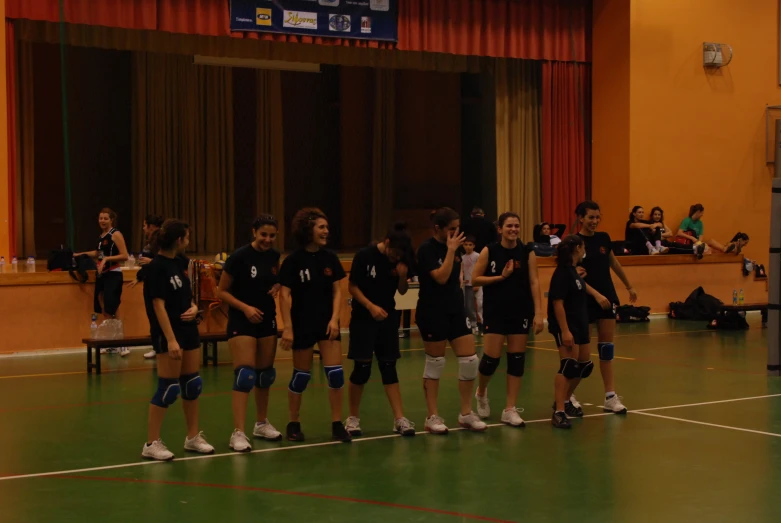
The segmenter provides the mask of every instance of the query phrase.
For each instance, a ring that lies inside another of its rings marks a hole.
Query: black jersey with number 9
[[[223,270],[232,277],[230,292],[235,298],[244,303],[258,309],[265,314],[274,314],[276,308],[274,299],[269,293],[272,287],[279,282],[278,268],[280,256],[279,252],[273,249],[265,251],[256,250],[251,243],[236,250],[227,260]]]

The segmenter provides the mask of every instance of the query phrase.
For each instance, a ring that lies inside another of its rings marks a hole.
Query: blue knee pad
[[[200,375],[196,371],[196,373],[180,376],[179,381],[181,389],[181,395],[183,400],[191,401],[197,399],[200,395],[202,391],[203,385]]]
[[[383,385],[391,385],[395,384],[399,382],[396,366],[397,362],[395,359],[390,361],[379,361],[378,363],[381,374],[382,380]]]
[[[241,366],[234,369],[234,375],[233,390],[246,393],[252,391],[256,383],[256,372],[254,368],[249,366]]]
[[[298,394],[302,394],[306,388],[309,381],[311,377],[311,373],[307,371],[303,371],[296,369],[294,369],[289,386],[289,391]]]
[[[271,367],[272,368],[260,369],[256,369],[256,379],[255,386],[259,388],[270,388],[274,383],[276,379],[276,372],[275,368]]]
[[[158,387],[150,402],[151,404],[162,408],[166,408],[175,403],[176,400],[181,391],[179,380],[170,378],[158,378]]]
[[[353,370],[350,376],[350,383],[357,385],[362,385],[366,384],[369,380],[371,375],[372,367],[372,361],[355,361]]]
[[[325,366],[324,368],[329,388],[334,389],[339,389],[343,387],[344,383],[344,375],[343,368],[340,364],[335,366]]]
[[[599,359],[602,361],[612,361],[614,358],[614,344],[605,342],[605,343],[600,342],[597,347],[598,349]]]

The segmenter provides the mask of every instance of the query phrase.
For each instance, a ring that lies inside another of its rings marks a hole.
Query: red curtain
[[[9,220],[8,226],[9,236],[9,259],[16,255],[17,245],[16,210],[17,200],[16,196],[17,170],[17,116],[16,89],[17,59],[14,26],[13,21],[6,21],[6,62],[7,116],[8,162],[8,198]]]
[[[590,93],[591,77],[590,65],[567,62],[544,62],[542,69],[542,200],[543,220],[554,223],[569,224],[573,222],[574,210],[579,202],[586,199],[591,167],[590,122],[591,97]]]
[[[384,48],[396,48],[400,50],[525,59],[590,61],[589,47],[591,0],[399,0],[399,43],[284,35],[269,33],[229,33],[229,0],[68,0],[65,4],[65,20],[70,23],[137,29],[157,30],[177,33],[257,39],[281,42],[310,43],[325,45]],[[6,0],[6,17],[54,22],[59,21],[59,0]]]

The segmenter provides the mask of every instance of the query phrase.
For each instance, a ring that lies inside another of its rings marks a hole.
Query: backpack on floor
[[[650,321],[649,317],[650,313],[650,307],[643,306],[621,305],[616,310],[616,321],[619,323],[627,323],[646,322]]]
[[[729,330],[733,331],[738,330],[749,330],[749,325],[745,318],[745,313],[737,311],[725,311],[725,313],[720,315],[709,323],[707,327],[710,329],[719,330]]]
[[[685,302],[674,302],[670,303],[670,311],[668,315],[671,319],[705,321],[710,321],[716,318],[719,309],[724,303],[710,295],[706,294],[702,287],[698,287],[689,296]]]

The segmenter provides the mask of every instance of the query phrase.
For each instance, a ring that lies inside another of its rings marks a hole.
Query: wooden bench
[[[720,317],[726,316],[726,314],[731,312],[736,313],[754,311],[760,311],[762,318],[762,326],[766,328],[768,319],[768,302],[759,302],[757,303],[747,303],[739,305],[729,304],[724,304],[718,308],[716,320],[717,322]]]
[[[134,337],[127,337],[120,339],[103,339],[83,338],[81,342],[87,346],[87,372],[91,373],[94,368],[97,375],[101,374],[101,359],[100,348],[109,348],[151,346],[152,342],[151,337],[147,336],[138,336]],[[210,360],[215,367],[218,363],[218,343],[227,341],[228,337],[226,332],[218,332],[216,333],[201,333],[200,336],[202,347],[203,367],[207,366]],[[95,354],[95,361],[93,364],[93,349]]]

